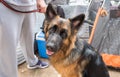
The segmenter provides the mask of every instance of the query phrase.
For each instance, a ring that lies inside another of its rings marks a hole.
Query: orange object
[[[106,16],[107,15],[107,11],[101,7],[102,8],[99,8],[94,22],[91,34],[89,39],[88,42],[90,45],[92,42],[93,38],[96,27],[100,16]]]
[[[89,44],[91,44],[93,39],[94,34],[98,21],[99,18],[101,14],[102,8],[99,8],[94,22],[92,30],[90,37],[88,41]]]
[[[116,68],[120,68],[120,56],[116,55],[105,54],[101,54],[103,58],[103,59],[107,66],[111,66]]]

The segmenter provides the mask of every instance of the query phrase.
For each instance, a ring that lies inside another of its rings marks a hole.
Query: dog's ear
[[[57,6],[57,13],[60,17],[65,18],[65,14],[63,8],[61,6]]]
[[[56,15],[57,17],[57,14],[55,10],[52,5],[53,4],[48,4],[46,12],[45,16],[46,14],[46,19],[50,20],[54,18]]]
[[[85,14],[81,14],[71,19],[69,19],[72,25],[71,24],[72,29],[74,29],[78,30],[81,26],[85,18]]]

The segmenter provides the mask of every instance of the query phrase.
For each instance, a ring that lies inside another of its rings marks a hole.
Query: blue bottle
[[[46,53],[46,45],[45,36],[43,32],[41,31],[39,32],[38,32],[36,36],[36,40],[38,45],[38,52],[40,57],[43,58],[49,58],[49,57]]]

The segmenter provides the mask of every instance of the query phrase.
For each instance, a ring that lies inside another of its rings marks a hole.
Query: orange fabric
[[[120,68],[120,56],[119,55],[115,55],[105,54],[101,54],[105,63],[107,66],[111,66],[116,68]]]

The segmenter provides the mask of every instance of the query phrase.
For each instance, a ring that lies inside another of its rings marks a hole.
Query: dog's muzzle
[[[48,52],[53,54],[54,53],[60,48],[62,40],[62,38],[58,35],[54,33],[55,34],[50,34],[47,41],[46,45],[47,51]],[[49,54],[48,53],[48,55],[49,55]],[[51,55],[51,54],[50,53],[50,55]]]

